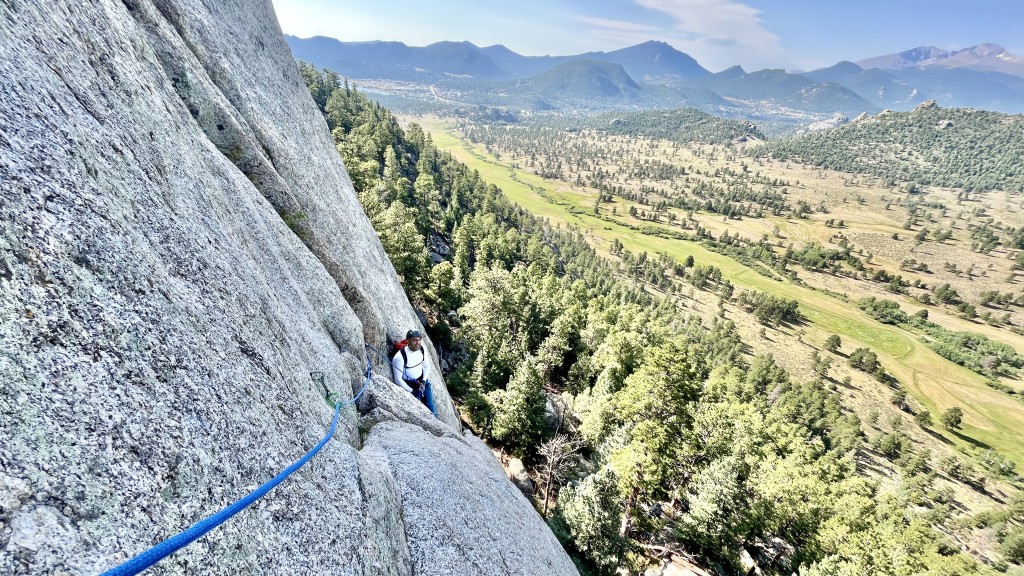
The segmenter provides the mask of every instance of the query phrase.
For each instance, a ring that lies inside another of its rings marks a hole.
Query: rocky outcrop
[[[914,108],[914,112],[938,108],[937,102],[933,99],[929,99],[919,104]]]
[[[649,568],[644,571],[643,576],[712,576],[712,573],[684,559],[674,556],[672,560],[664,560],[658,566]]]
[[[0,309],[0,574],[95,574],[117,564],[245,494],[295,460],[323,435],[332,415],[308,373],[322,370],[330,388],[348,397],[364,384],[365,347],[402,334],[418,320],[356,199],[322,119],[303,85],[266,0],[139,0],[44,3],[14,0],[0,6]],[[358,406],[345,408],[337,435],[315,459],[256,505],[157,566],[153,574],[576,574],[574,568],[542,521],[477,440],[463,436],[443,382],[434,383],[438,419],[382,377],[374,376]]]
[[[528,496],[534,494],[535,487],[533,482],[521,459],[517,458],[510,458],[506,470],[508,478],[513,482],[518,489]]]
[[[815,132],[832,129],[850,122],[849,118],[838,113],[826,119],[820,120],[809,124],[796,130],[795,134],[800,135],[809,134]]]

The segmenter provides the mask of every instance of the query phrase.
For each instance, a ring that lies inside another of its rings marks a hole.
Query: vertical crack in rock
[[[288,54],[275,23],[238,17],[232,2],[213,3],[155,0],[135,2],[132,15],[147,34],[159,61],[183,103],[211,142],[249,179],[335,280],[344,298],[362,324],[362,340],[376,344],[401,337],[407,328],[420,325],[374,232],[363,215],[342,162],[332,144],[323,118],[314,107],[291,59],[264,58],[265,73],[246,76],[251,83],[275,82],[275,96],[256,103],[229,67],[233,64],[254,66],[253,59],[238,56],[238,44],[251,37],[261,52],[274,44]],[[238,35],[217,55],[197,47],[200,39],[212,36],[205,23],[206,10],[238,29]],[[459,430],[460,424],[441,376],[437,376],[435,390],[440,419]],[[274,126],[275,116],[266,116],[268,107],[273,115],[287,114],[291,122],[302,127],[303,138],[297,141]],[[310,161],[318,155],[293,153],[296,144],[321,152],[333,161],[317,164]],[[367,285],[367,270],[381,270],[391,281]],[[307,101],[291,110],[281,110],[281,102],[294,101],[300,96]],[[350,337],[342,350],[358,354],[361,344]],[[273,42],[264,42],[260,35],[273,32]],[[441,374],[436,358],[434,375]],[[333,319],[326,318],[325,325],[333,324]],[[330,195],[336,202],[324,202]]]
[[[235,105],[242,99],[237,86],[229,86],[223,63],[204,56],[191,39],[193,34],[186,24],[182,7],[165,0],[155,0],[150,4],[136,3],[133,15],[150,35],[157,57],[180,97],[210,141],[242,172],[271,204],[282,219],[320,261],[338,284],[345,299],[363,324],[363,337],[367,342],[384,340],[384,321],[362,289],[350,279],[357,271],[343,269],[331,254],[325,242],[320,238],[319,229],[312,224],[310,213],[317,208],[291,192],[291,184],[280,175],[272,160],[271,146]]]

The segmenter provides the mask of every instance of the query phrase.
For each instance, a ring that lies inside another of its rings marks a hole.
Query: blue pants
[[[422,383],[415,380],[405,380],[406,384],[412,388],[412,394],[416,397],[436,416],[436,411],[432,395],[432,389],[429,380]]]

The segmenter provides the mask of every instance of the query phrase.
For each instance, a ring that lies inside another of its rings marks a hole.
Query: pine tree
[[[533,358],[529,358],[521,362],[495,409],[494,421],[492,435],[520,454],[528,453],[543,440],[546,427],[545,413],[546,397],[542,385],[542,380]]]
[[[585,478],[578,487],[567,486],[560,492],[558,500],[558,517],[567,527],[573,543],[578,550],[596,566],[607,569],[615,569],[626,544],[618,535],[618,527],[622,511],[617,490],[617,478],[611,469],[606,468]]]
[[[616,393],[614,400],[615,416],[629,433],[629,443],[612,454],[611,463],[618,476],[622,493],[627,495],[619,534],[626,537],[630,530],[633,510],[639,499],[646,499],[659,491],[675,462],[675,453],[691,423],[691,406],[698,396],[701,384],[700,368],[688,349],[675,340],[670,340],[653,351],[648,360],[637,372],[627,378],[623,389]]]

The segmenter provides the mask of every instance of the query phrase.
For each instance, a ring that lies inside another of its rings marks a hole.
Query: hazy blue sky
[[[998,43],[1017,55],[1024,55],[1024,0],[522,0],[499,2],[492,0],[449,0],[438,2],[419,0],[273,0],[283,32],[302,37],[322,35],[345,41],[396,40],[416,47],[443,40],[467,40],[481,46],[502,44],[521,54],[572,54],[593,50],[613,50],[651,39],[664,40],[715,72],[738,63],[748,70],[767,68],[807,69],[899,51],[926,44],[952,50],[986,42]]]

